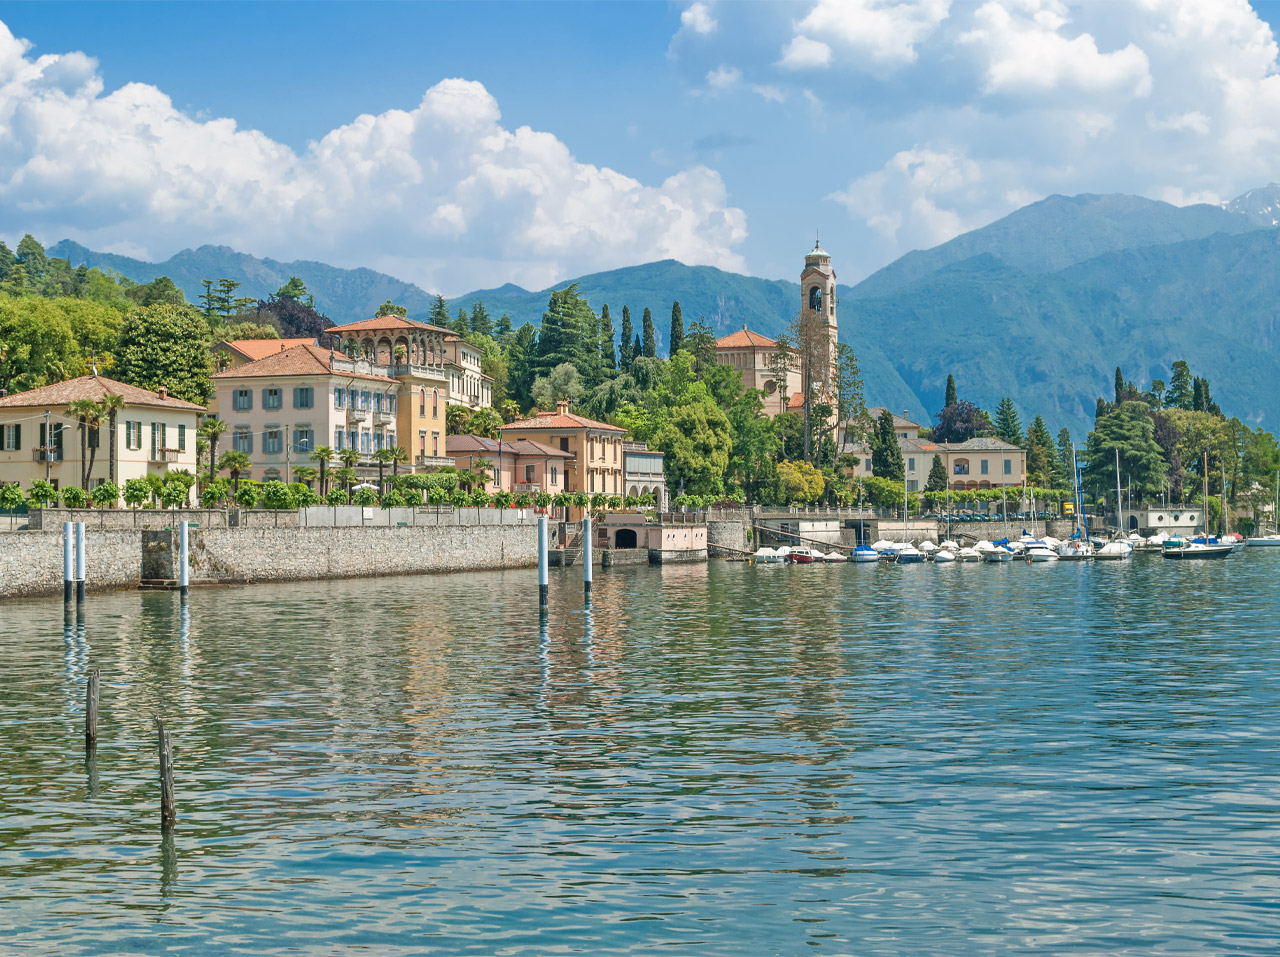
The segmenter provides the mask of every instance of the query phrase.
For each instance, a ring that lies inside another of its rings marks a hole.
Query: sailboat
[[[859,530],[858,543],[849,558],[856,563],[876,563],[879,558],[879,553],[873,548],[865,543],[865,530],[863,516],[862,487],[859,483]]]
[[[1276,476],[1276,494],[1273,515],[1273,526],[1277,529],[1276,533],[1264,536],[1251,537],[1246,540],[1247,547],[1280,547],[1280,469]]]
[[[1084,529],[1081,528],[1081,517],[1083,510],[1083,501],[1079,478],[1079,469],[1074,444],[1072,444],[1073,486],[1073,510],[1075,514],[1075,530],[1071,539],[1058,545],[1057,551],[1060,559],[1076,561],[1093,559],[1094,549],[1088,538],[1087,517],[1086,517]]]
[[[1218,543],[1210,537],[1208,527],[1208,459],[1206,450],[1204,457],[1204,525],[1205,531],[1203,541],[1195,540],[1188,541],[1181,538],[1172,538],[1166,541],[1162,553],[1163,557],[1176,560],[1222,559],[1228,557],[1234,549],[1233,543]],[[1225,503],[1225,493],[1223,497]]]

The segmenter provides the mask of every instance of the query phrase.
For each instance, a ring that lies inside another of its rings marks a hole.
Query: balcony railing
[[[55,447],[40,447],[33,450],[34,461],[39,462],[55,462],[62,461],[63,457],[63,451]]]
[[[160,448],[152,450],[149,455],[149,461],[153,463],[173,463],[177,461],[179,453],[177,449]]]
[[[360,408],[348,407],[346,411],[346,416],[349,421],[367,421],[369,416],[370,410]]]
[[[384,410],[376,410],[373,414],[373,421],[377,424],[391,424],[395,422],[397,412]]]
[[[534,482],[527,482],[523,483],[515,483],[512,489],[514,494],[537,494],[543,490],[541,484]]]
[[[449,457],[422,455],[415,455],[414,462],[415,467],[429,467],[433,466],[442,467],[450,467],[454,466],[454,459]]]

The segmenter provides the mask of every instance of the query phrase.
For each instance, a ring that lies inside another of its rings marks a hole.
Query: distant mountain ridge
[[[1280,187],[1266,187],[1224,205],[1180,207],[1127,195],[1051,197],[934,248],[908,254],[854,286],[839,286],[841,338],[853,344],[860,358],[869,402],[907,411],[925,423],[940,406],[947,373],[955,374],[962,396],[989,408],[1009,394],[1027,420],[1041,412],[1054,430],[1066,425],[1080,441],[1091,424],[1095,397],[1109,392],[1116,364],[1139,385],[1167,376],[1170,363],[1183,358],[1213,382],[1215,396],[1228,412],[1274,429],[1280,416],[1280,310],[1272,278],[1280,272],[1280,231],[1269,227],[1267,208],[1280,202]],[[587,275],[534,292],[509,283],[450,299],[451,312],[481,300],[492,317],[507,313],[515,324],[539,322],[551,290],[574,283],[597,310],[608,302],[615,330],[621,329],[623,305],[629,306],[636,332],[646,305],[652,310],[660,353],[664,353],[672,300],[680,300],[685,322],[702,318],[720,335],[746,325],[767,335],[778,335],[799,308],[799,283],[758,278],[666,260]],[[340,323],[370,316],[388,297],[424,318],[434,297],[417,287],[368,269],[344,270],[318,263],[260,260],[221,246],[187,250],[158,265],[95,253],[65,241],[48,249],[49,255],[114,269],[140,282],[168,274],[193,298],[200,293],[199,279],[226,276],[244,282],[241,293],[264,297],[296,274],[307,283],[322,310]]]

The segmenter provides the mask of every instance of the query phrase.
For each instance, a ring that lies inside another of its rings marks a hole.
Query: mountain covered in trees
[[[1280,359],[1274,339],[1280,307],[1272,278],[1280,273],[1280,231],[1269,226],[1274,191],[1263,187],[1224,205],[1178,207],[1129,195],[1051,197],[929,250],[909,253],[855,285],[839,287],[841,338],[856,348],[871,403],[903,410],[924,423],[942,406],[946,376],[953,373],[974,403],[991,408],[1006,394],[1028,416],[1039,413],[1083,436],[1092,423],[1096,396],[1105,392],[1117,364],[1143,389],[1181,359],[1212,376],[1218,398],[1248,422],[1274,428],[1280,415]],[[701,321],[720,336],[745,325],[771,336],[780,333],[797,313],[800,289],[795,282],[763,279],[668,260],[587,275],[536,291],[509,284],[456,297],[448,302],[451,312],[481,302],[491,316],[507,315],[514,326],[540,322],[553,290],[572,284],[597,311],[607,302],[616,318],[625,304],[638,317],[646,306],[663,318],[677,299],[687,321]],[[417,287],[367,269],[346,270],[311,262],[278,263],[211,246],[185,251],[160,265],[95,253],[65,241],[48,249],[49,256],[114,270],[142,283],[166,274],[195,301],[204,279],[226,276],[242,283],[240,294],[264,298],[294,275],[305,281],[318,309],[340,323],[368,317],[387,299],[404,306],[413,318],[429,318],[433,297]],[[658,354],[667,354],[665,321],[656,328]]]

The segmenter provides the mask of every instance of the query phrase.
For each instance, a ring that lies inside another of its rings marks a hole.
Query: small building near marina
[[[1204,527],[1204,512],[1199,506],[1189,505],[1164,508],[1140,508],[1124,511],[1122,517],[1124,534],[1135,532],[1145,537],[1150,537],[1162,532],[1169,536],[1188,535]],[[1113,511],[1104,515],[1104,521],[1113,528],[1118,526],[1120,517]]]

